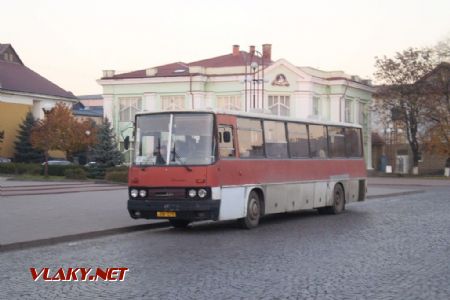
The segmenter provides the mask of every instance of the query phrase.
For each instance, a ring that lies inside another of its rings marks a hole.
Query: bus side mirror
[[[124,140],[124,149],[127,150],[129,149],[130,143],[130,137],[128,136],[126,136]]]
[[[225,131],[224,133],[223,131],[223,139],[224,143],[227,143],[231,142],[231,136],[230,132]]]

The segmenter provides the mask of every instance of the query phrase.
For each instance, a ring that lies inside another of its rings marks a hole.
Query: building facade
[[[27,67],[10,44],[0,44],[0,132],[4,132],[4,139],[0,146],[0,157],[12,158],[14,155],[14,148],[19,126],[23,121],[27,113],[31,111],[36,119],[44,117],[44,110],[48,110],[54,107],[58,102],[62,102],[71,105],[77,101],[75,96],[71,93],[66,91]]]
[[[219,109],[245,111],[256,111],[286,116],[363,124],[363,132],[367,167],[371,169],[370,112],[369,108],[372,98],[372,88],[370,82],[340,71],[328,72],[308,67],[298,67],[284,59],[272,60],[271,44],[264,44],[261,53],[251,46],[248,52],[240,50],[238,45],[233,45],[231,53],[220,56],[189,63],[180,62],[119,74],[112,70],[104,71],[103,77],[97,81],[103,87],[104,115],[111,121],[122,149],[128,161],[131,159],[133,150],[123,150],[123,138],[132,135],[132,123],[136,112],[149,112],[169,110],[198,109]]]

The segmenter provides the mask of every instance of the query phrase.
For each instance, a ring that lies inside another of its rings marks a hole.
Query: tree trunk
[[[45,151],[45,160],[44,171],[44,175],[47,179],[48,175],[48,151]]]
[[[419,162],[420,158],[419,146],[417,141],[410,143],[411,150],[413,154],[413,167],[417,167]]]
[[[445,167],[450,167],[450,157],[448,157],[446,161],[446,163]]]

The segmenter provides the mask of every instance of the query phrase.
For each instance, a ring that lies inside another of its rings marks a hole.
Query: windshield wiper
[[[180,156],[176,153],[175,146],[175,144],[172,153],[173,151],[173,157],[177,159],[179,161],[180,165],[182,165],[187,171],[192,172],[192,169],[190,167],[183,163],[183,162]]]

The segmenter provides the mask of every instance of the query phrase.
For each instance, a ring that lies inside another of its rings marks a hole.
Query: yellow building
[[[71,92],[66,91],[27,67],[24,64],[14,49],[10,44],[0,44],[0,132],[4,132],[4,138],[2,143],[0,143],[0,157],[14,158],[14,143],[16,139],[19,126],[23,121],[28,111],[32,112],[35,118],[39,119],[44,117],[44,111],[53,108],[57,102],[63,102],[70,105],[78,100]]]

